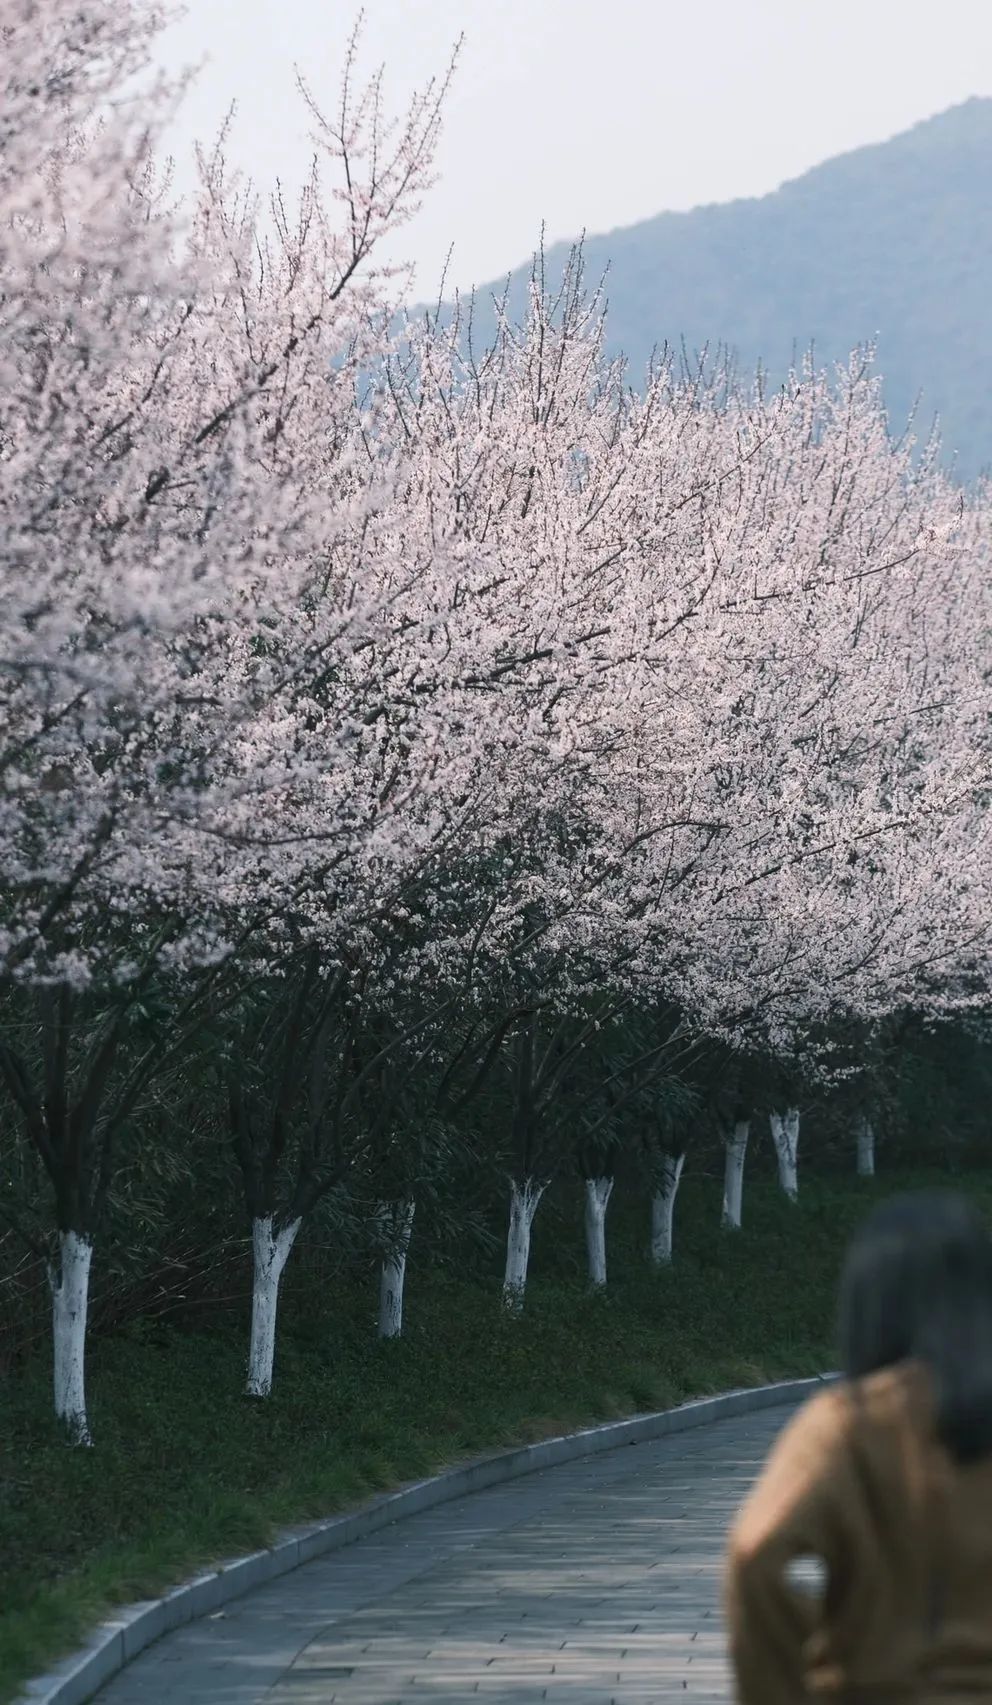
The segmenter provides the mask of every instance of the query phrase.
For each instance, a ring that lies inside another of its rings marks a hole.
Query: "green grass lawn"
[[[745,1232],[729,1237],[714,1231],[720,1192],[715,1180],[686,1180],[679,1202],[676,1265],[656,1276],[643,1260],[644,1214],[619,1201],[611,1212],[610,1289],[591,1296],[576,1275],[582,1225],[566,1226],[571,1246],[555,1263],[546,1246],[563,1235],[552,1219],[536,1221],[534,1273],[523,1320],[509,1322],[498,1311],[498,1264],[477,1261],[473,1276],[459,1283],[410,1263],[405,1339],[385,1346],[374,1339],[371,1290],[331,1287],[322,1299],[286,1297],[278,1347],[274,1396],[262,1405],[241,1397],[247,1324],[227,1315],[215,1330],[180,1331],[153,1324],[92,1343],[87,1374],[95,1449],[70,1451],[58,1440],[51,1418],[48,1361],[7,1382],[0,1399],[0,1700],[10,1700],[23,1680],[71,1648],[111,1606],[155,1594],[207,1562],[262,1546],[287,1522],[316,1518],[476,1453],[738,1385],[818,1372],[833,1364],[832,1333],[835,1279],[845,1237],[870,1201],[910,1181],[889,1177],[874,1185],[806,1180],[800,1205],[791,1209],[772,1185],[747,1182]],[[968,1187],[988,1198],[992,1180],[975,1177]]]

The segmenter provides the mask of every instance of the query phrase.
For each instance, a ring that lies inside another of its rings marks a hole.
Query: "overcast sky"
[[[367,0],[363,67],[385,61],[387,97],[396,111],[414,86],[444,67],[454,40],[464,32],[463,56],[448,108],[438,163],[441,178],[416,222],[402,236],[402,254],[417,264],[417,294],[430,295],[453,244],[452,281],[463,287],[492,280],[531,254],[544,220],[550,240],[613,228],[668,209],[764,193],[833,154],[889,136],[974,94],[992,95],[992,3],[988,0],[598,0]],[[211,140],[232,99],[240,106],[231,153],[262,184],[299,181],[310,154],[292,73],[298,62],[318,96],[335,97],[347,34],[358,7],[320,0],[189,0],[188,15],[163,38],[163,59],[171,68],[206,61],[169,139],[182,169],[195,139]]]

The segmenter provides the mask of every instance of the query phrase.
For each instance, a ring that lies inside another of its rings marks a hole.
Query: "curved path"
[[[722,1548],[727,1525],[788,1412],[782,1408],[739,1417],[543,1471],[421,1513],[304,1567],[159,1640],[97,1695],[100,1705],[374,1705],[454,1705],[475,1699],[499,1705],[638,1705],[679,1699],[699,1705],[730,1699],[719,1612]]]

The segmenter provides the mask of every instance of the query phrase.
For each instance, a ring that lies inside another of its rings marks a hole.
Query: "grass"
[[[791,1208],[770,1185],[749,1185],[743,1234],[714,1235],[715,1182],[687,1179],[679,1201],[676,1267],[657,1276],[643,1262],[641,1214],[619,1204],[611,1213],[611,1284],[605,1295],[590,1295],[575,1275],[574,1253],[556,1268],[536,1220],[534,1274],[522,1321],[500,1316],[496,1266],[460,1282],[411,1264],[405,1339],[382,1345],[373,1338],[372,1294],[338,1284],[318,1305],[287,1297],[281,1324],[274,1395],[263,1405],[242,1398],[245,1325],[228,1317],[213,1330],[181,1331],[148,1324],[92,1344],[87,1368],[94,1450],[67,1450],[50,1422],[48,1364],[29,1367],[0,1395],[0,1701],[11,1700],[22,1682],[72,1648],[112,1606],[153,1595],[210,1561],[262,1546],[284,1525],[329,1513],[473,1454],[742,1384],[814,1373],[832,1364],[833,1294],[844,1240],[870,1200],[908,1182],[890,1178],[872,1186],[807,1180],[799,1207]],[[974,1193],[988,1195],[992,1180],[973,1178]]]

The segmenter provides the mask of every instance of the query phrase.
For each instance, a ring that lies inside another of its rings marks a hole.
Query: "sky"
[[[414,263],[416,295],[435,295],[450,250],[448,282],[463,289],[496,279],[533,253],[544,224],[549,241],[612,229],[667,210],[765,193],[836,153],[885,138],[972,95],[992,95],[992,0],[632,0],[367,0],[361,67],[384,65],[387,104],[400,112],[413,89],[444,69],[458,36],[465,36],[436,164],[440,178],[416,220],[394,239],[390,258]],[[232,101],[239,106],[228,153],[261,187],[302,181],[311,152],[293,74],[298,64],[318,97],[331,103],[337,93],[345,45],[358,8],[330,0],[189,0],[188,11],[162,38],[159,58],[171,70],[197,65],[200,71],[167,137],[182,185],[190,182],[193,143],[212,140]]]

